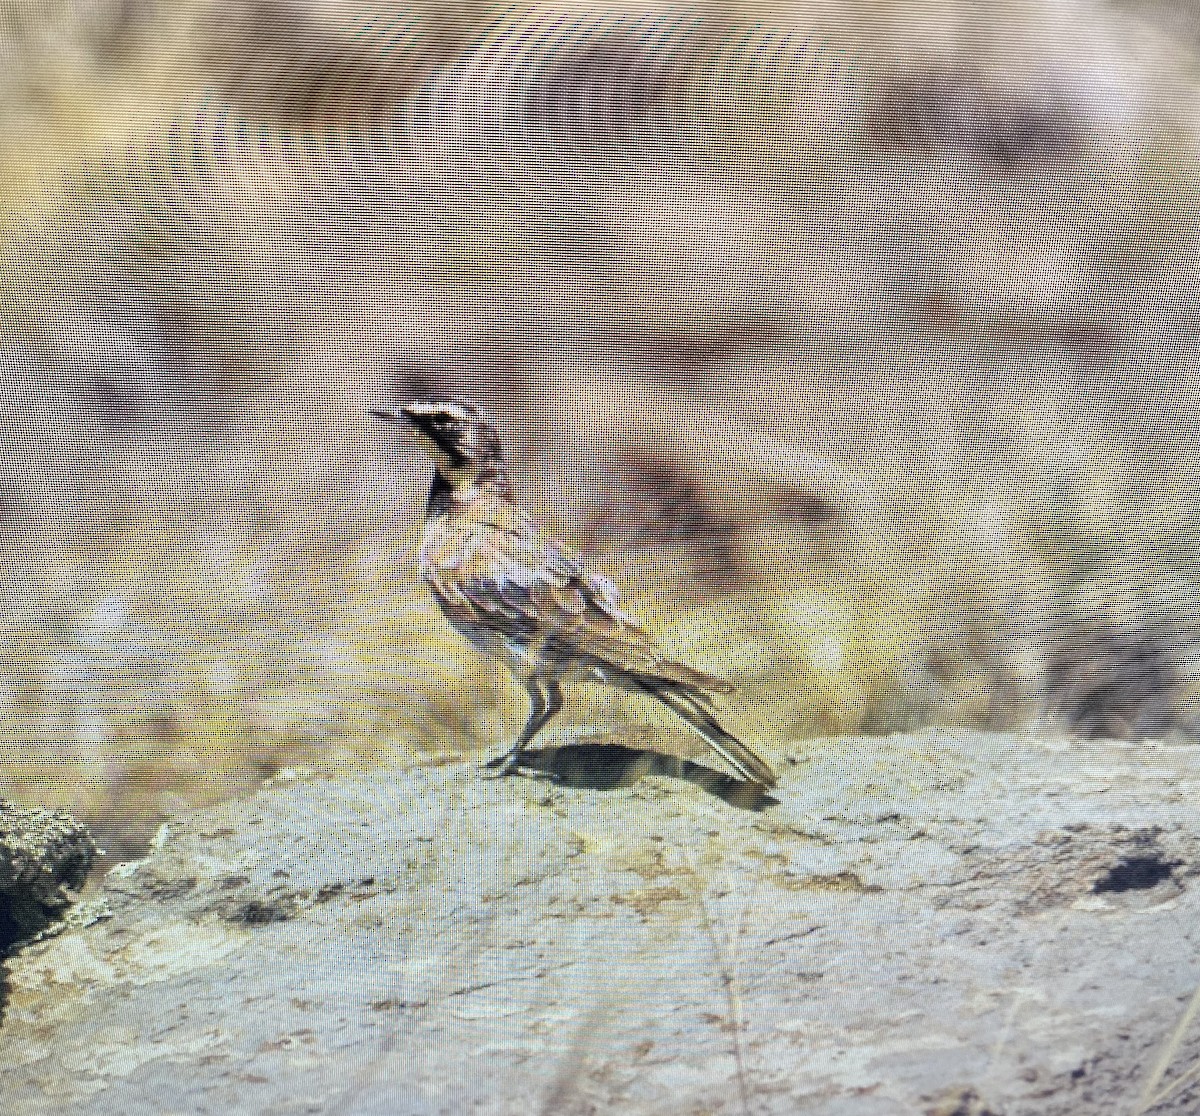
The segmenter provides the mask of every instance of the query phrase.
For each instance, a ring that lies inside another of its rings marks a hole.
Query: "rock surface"
[[[0,1095],[21,1114],[275,1113],[819,1113],[834,1116],[1109,1116],[1113,1113],[1193,1114],[1200,1106],[1200,1027],[1188,1029],[1199,979],[1200,757],[1196,748],[1083,743],[941,730],[902,737],[819,741],[786,768],[773,800],[737,805],[728,783],[690,764],[625,785],[610,772],[574,773],[569,786],[528,778],[489,781],[469,765],[292,780],[243,801],[174,821],[147,859],[111,871],[93,913],[102,920],[27,946],[8,961],[8,1005],[0,1032]]]
[[[83,887],[96,855],[96,847],[86,828],[65,812],[21,806],[0,799],[0,956],[16,942],[39,933],[59,917],[72,901],[74,892]],[[3,990],[0,986],[0,1009],[3,1004]]]

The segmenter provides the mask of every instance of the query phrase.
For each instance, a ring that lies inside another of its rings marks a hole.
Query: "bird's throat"
[[[457,475],[447,476],[442,467],[436,468],[430,490],[426,514],[431,516],[446,513],[456,504],[465,502],[478,492],[487,492],[508,501],[512,501],[512,487],[506,470],[502,465],[456,471]]]

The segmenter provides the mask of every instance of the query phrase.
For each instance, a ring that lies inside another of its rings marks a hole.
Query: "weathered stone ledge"
[[[148,858],[109,873],[101,897],[107,918],[25,946],[8,962],[9,1000],[0,1035],[0,1094],[24,1116],[228,1112],[377,1114],[596,1112],[974,1116],[1184,1116],[1200,1109],[1200,1082],[1180,1078],[1200,1062],[1200,1027],[1174,1035],[1200,982],[1196,927],[1200,925],[1200,760],[1196,749],[1057,741],[950,730],[881,739],[839,739],[798,747],[772,800],[742,809],[719,796],[723,781],[653,775],[609,790],[610,773],[563,786],[526,778],[489,781],[474,766],[362,773],[276,784],[249,800],[177,819]]]

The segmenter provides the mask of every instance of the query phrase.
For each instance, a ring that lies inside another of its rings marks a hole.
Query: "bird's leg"
[[[550,719],[563,707],[563,696],[561,688],[555,680],[534,676],[527,684],[531,705],[529,717],[517,741],[507,753],[488,762],[485,767],[497,770],[501,776],[515,772],[520,765],[524,750]]]

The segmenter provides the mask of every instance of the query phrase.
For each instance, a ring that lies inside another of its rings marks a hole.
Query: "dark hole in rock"
[[[59,917],[60,912],[48,908],[34,901],[8,895],[0,895],[0,961],[16,946],[27,941],[45,929]]]
[[[3,958],[16,943],[26,936],[26,931],[13,916],[8,904],[0,903],[0,958]]]
[[[1174,864],[1167,862],[1156,856],[1130,857],[1116,865],[1095,882],[1093,889],[1093,893],[1120,892],[1149,889],[1170,878]]]

